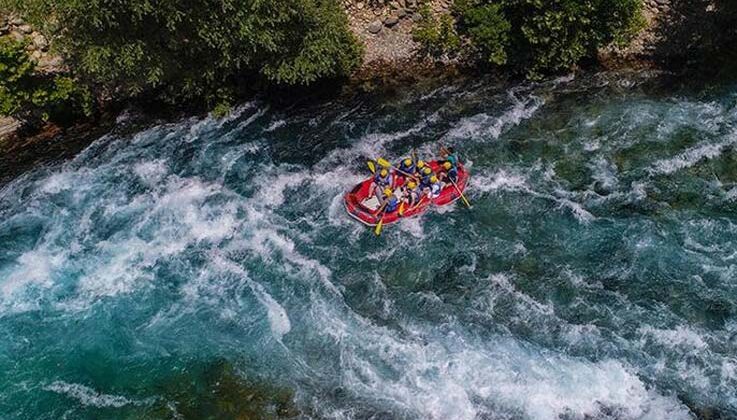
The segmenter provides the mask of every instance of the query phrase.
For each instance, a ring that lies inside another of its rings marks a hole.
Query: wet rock
[[[399,21],[399,18],[395,15],[394,15],[387,17],[384,21],[384,25],[388,27],[392,27],[396,25]]]
[[[368,25],[368,32],[372,33],[373,34],[377,34],[381,31],[382,27],[382,22],[381,22],[377,20]]]

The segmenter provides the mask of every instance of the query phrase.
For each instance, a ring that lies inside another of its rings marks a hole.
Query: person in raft
[[[431,178],[434,174],[432,170],[429,166],[425,165],[422,169],[420,173],[420,186],[423,190],[428,187],[429,187],[431,183],[430,180]]]
[[[426,187],[425,192],[430,198],[437,198],[440,194],[442,190],[443,186],[436,175],[432,175],[429,181],[429,185]]]
[[[440,151],[440,159],[446,162],[450,162],[453,168],[457,168],[459,160],[455,152],[454,148],[441,146]]]
[[[422,171],[427,167],[426,163],[422,160],[418,160],[416,165],[415,166],[415,170],[413,173],[413,174],[418,176],[418,177],[422,175]]]
[[[440,166],[440,169],[438,175],[438,179],[443,183],[453,183],[457,182],[458,176],[458,172],[455,166],[451,164],[451,161],[447,160]]]
[[[405,177],[415,174],[416,166],[411,158],[404,158],[398,166],[399,170],[399,174]]]
[[[423,194],[422,190],[416,181],[411,180],[406,184],[406,188],[404,190],[403,200],[409,207],[413,207],[417,206],[422,198]]]
[[[390,213],[396,211],[400,204],[400,200],[396,196],[391,188],[385,188],[383,191],[382,198],[381,202],[385,213]]]
[[[393,187],[394,183],[393,175],[389,171],[387,168],[382,168],[381,170],[377,171],[370,186],[369,191],[368,197],[371,197],[375,195],[379,198],[380,194],[377,194],[377,188],[379,192],[384,190],[385,188],[389,188]]]

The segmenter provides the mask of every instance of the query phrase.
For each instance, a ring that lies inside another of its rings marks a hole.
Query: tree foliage
[[[419,12],[422,19],[413,30],[412,34],[413,38],[420,46],[420,54],[432,57],[436,59],[449,58],[454,58],[458,53],[461,46],[461,40],[456,31],[453,19],[447,15],[441,15],[438,19],[433,15],[429,6],[426,5],[421,8]]]
[[[565,71],[585,58],[595,56],[597,49],[613,42],[626,42],[642,24],[641,9],[641,0],[455,0],[453,11],[456,19],[457,33],[468,40],[470,45],[469,55],[476,57],[480,62],[498,66],[504,65],[535,78],[547,73]],[[434,24],[432,19],[425,23],[430,26]],[[445,48],[440,42],[437,48]]]
[[[88,116],[91,112],[91,99],[86,90],[78,86],[70,77],[57,75],[53,77],[39,73],[36,68],[36,64],[27,53],[25,43],[14,40],[3,36],[0,40],[0,115],[16,117],[27,122],[33,123],[50,119],[58,121],[84,114]]]
[[[276,84],[305,85],[322,78],[338,77],[347,74],[361,61],[361,49],[348,28],[347,19],[334,0],[129,0],[125,1],[55,0],[0,0],[27,17],[53,40],[55,49],[85,82],[109,96],[125,97],[154,92],[161,98],[173,102],[204,99],[212,103],[230,97],[238,83],[246,79],[262,78]]]

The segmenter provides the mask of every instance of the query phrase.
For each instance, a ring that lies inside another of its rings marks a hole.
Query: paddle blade
[[[376,236],[380,236],[383,224],[383,217],[382,217],[379,222],[376,226],[374,232]]]
[[[386,168],[388,168],[392,166],[391,163],[383,158],[379,157],[376,161],[383,167]]]
[[[369,170],[373,173],[375,173],[376,169],[375,164],[372,160],[368,160],[370,161],[367,161],[367,166],[368,164]]]
[[[403,216],[405,209],[405,203],[403,200],[400,204],[398,212],[399,214],[399,216]]]

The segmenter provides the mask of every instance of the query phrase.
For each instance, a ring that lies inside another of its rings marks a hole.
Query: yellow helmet
[[[432,172],[431,168],[427,167],[425,167],[422,172],[424,173],[422,174],[428,175],[432,173]]]
[[[412,164],[412,160],[410,158],[406,158],[404,161],[404,165],[408,167],[409,166]]]
[[[416,182],[412,181],[411,180],[408,184],[408,188],[411,189],[415,189],[417,186]]]
[[[451,162],[447,162],[447,160],[443,165],[443,166],[446,170],[450,170],[452,166]]]
[[[384,195],[389,196],[393,194],[393,192],[391,188],[387,188],[385,189],[384,190]]]
[[[382,169],[380,172],[380,176],[385,177],[388,175],[388,170],[386,169]]]
[[[418,168],[421,169],[425,166],[425,162],[422,160],[418,160],[417,165]]]
[[[434,183],[438,182],[438,180],[437,176],[433,175],[430,179],[431,182]]]

